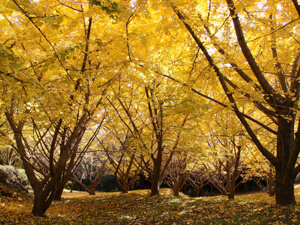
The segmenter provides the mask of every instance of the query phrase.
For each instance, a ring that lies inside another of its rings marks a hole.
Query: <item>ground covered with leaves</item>
[[[163,190],[162,196],[152,197],[148,195],[149,191],[134,191],[127,194],[115,193],[97,193],[97,195],[92,197],[82,192],[65,193],[62,201],[58,202],[54,202],[46,213],[46,217],[41,218],[32,216],[31,212],[32,204],[32,198],[27,195],[14,192],[1,185],[0,216],[0,224],[300,224],[300,205],[285,207],[279,207],[275,205],[274,200],[264,193],[259,193],[243,195],[238,195],[235,200],[229,200],[224,196],[192,198],[186,196],[174,197],[171,195],[169,190]],[[298,186],[296,190],[297,201],[300,202],[300,187]]]

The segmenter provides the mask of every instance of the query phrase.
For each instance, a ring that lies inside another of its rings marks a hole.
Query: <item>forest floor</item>
[[[35,217],[31,214],[32,200],[28,195],[11,191],[9,195],[4,197],[1,192],[10,192],[0,185],[0,220],[0,224],[105,224],[192,224],[300,224],[300,186],[296,185],[295,191],[298,204],[296,206],[282,207],[275,205],[274,198],[270,197],[265,193],[254,193],[241,195],[237,195],[234,200],[228,200],[226,196],[205,197],[193,198],[187,196],[173,197],[169,189],[162,189],[160,196],[154,197],[149,197],[149,190],[135,191],[131,191],[127,194],[121,194],[120,192],[110,193],[98,193],[94,196],[90,196],[84,192],[77,192],[69,193],[69,191],[64,192],[62,201],[57,201],[53,203],[46,213],[46,217]]]

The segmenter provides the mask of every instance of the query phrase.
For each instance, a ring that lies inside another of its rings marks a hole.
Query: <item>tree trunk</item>
[[[34,191],[34,203],[32,211],[32,214],[35,216],[43,217],[46,211],[50,206],[56,193],[56,189],[54,188],[49,192],[45,190],[46,188],[40,192]]]
[[[119,188],[122,192],[124,194],[128,193],[129,186],[128,179],[129,178],[123,177],[122,180],[121,179],[118,183]]]
[[[63,185],[60,187],[59,187],[54,197],[54,200],[59,201],[61,201],[61,197],[65,186]]]
[[[172,187],[173,195],[176,197],[180,196],[179,195],[179,191],[180,193],[179,187],[174,187],[173,189]]]
[[[295,205],[296,203],[294,192],[294,182],[284,183],[283,184],[283,179],[281,171],[277,171],[276,169],[275,191],[275,194],[276,204],[284,206],[289,205]]]
[[[150,196],[152,196],[159,195],[160,183],[160,177],[161,163],[159,163],[157,159],[155,160],[154,161],[154,169],[151,181],[151,191]]]
[[[159,188],[160,190],[159,183],[156,181],[155,181],[151,183],[151,191],[150,196],[154,196],[159,195]]]
[[[95,194],[95,189],[93,189],[95,188],[91,189],[88,191],[89,195],[95,195],[96,193]]]
[[[288,171],[287,167],[288,161],[293,147],[294,141],[294,121],[289,121],[285,119],[280,117],[278,120],[277,149],[277,158],[279,159],[279,163],[275,167],[276,172],[275,179],[275,195],[276,203],[280,205],[292,205],[296,204],[294,192],[294,169]]]
[[[229,200],[234,199],[235,195],[235,187],[236,189],[235,185],[236,181],[235,183],[235,177],[232,177],[230,183],[229,191],[228,196],[228,198]]]
[[[128,186],[129,188],[128,184],[124,184],[122,187],[122,193],[124,194],[128,193]]]
[[[159,170],[158,172],[155,170],[158,170],[154,168],[154,172],[151,180],[151,191],[150,196],[154,196],[159,195],[160,184],[161,182],[159,180]]]
[[[44,201],[42,201],[39,199],[35,197],[34,199],[34,203],[32,211],[32,213],[34,216],[43,217],[44,217],[44,214],[48,208],[46,206]]]
[[[152,196],[159,195],[159,191],[161,182],[160,178],[161,174],[162,155],[162,150],[159,150],[156,158],[155,159],[152,155],[153,159],[154,168],[153,173],[151,179],[151,192],[150,196]]]
[[[194,197],[200,197],[202,187],[200,188],[201,187],[197,187],[196,190],[196,196]]]
[[[95,195],[96,193],[96,191],[97,185],[102,176],[102,173],[99,179],[96,178],[94,181],[93,180],[91,186],[88,192],[90,196],[91,195]]]
[[[270,167],[267,178],[267,187],[269,196],[272,197],[275,195],[274,184],[273,174],[272,169],[270,164]]]

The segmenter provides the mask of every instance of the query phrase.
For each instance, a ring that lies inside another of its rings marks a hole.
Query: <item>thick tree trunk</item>
[[[49,192],[44,189],[40,192],[36,191],[34,193],[34,203],[32,211],[32,214],[35,216],[43,217],[45,213],[50,206],[53,200],[56,193],[56,190],[54,189]]]
[[[48,208],[46,206],[45,202],[40,200],[41,199],[35,198],[34,199],[34,203],[32,211],[32,213],[34,216],[43,217],[44,215],[44,214]]]
[[[90,195],[95,195],[97,184],[99,182],[94,182],[94,184],[93,182],[89,192]]]
[[[98,180],[98,175],[97,177],[93,182],[92,180],[92,184],[88,192],[90,196],[91,195],[95,195],[96,193],[96,191],[97,185],[102,176],[102,173],[100,177],[99,175],[100,178]]]
[[[279,164],[275,166],[276,173],[275,178],[275,195],[276,203],[280,205],[292,205],[296,204],[294,192],[294,170],[287,170],[287,166],[290,155],[293,147],[294,141],[294,122],[282,118],[278,118],[278,123],[277,148],[277,157],[279,160]]]
[[[127,194],[128,193],[128,189],[122,189],[122,192],[123,194]]]
[[[179,196],[179,193],[182,187],[182,182],[184,182],[184,178],[183,177],[179,177],[179,179],[175,179],[175,181],[172,187],[173,195],[175,196]],[[181,176],[183,176],[182,174]]]
[[[275,195],[276,203],[279,205],[285,206],[286,205],[295,205],[296,203],[294,192],[294,182],[285,183],[283,182],[282,171],[276,171],[275,190]]]
[[[64,188],[65,185],[61,185],[63,186],[59,187],[54,197],[54,200],[59,201],[61,201],[61,198]]]
[[[200,197],[202,187],[200,188],[201,187],[197,187],[196,190],[196,197]]]
[[[150,196],[154,196],[159,195],[160,183],[161,183],[159,178],[160,172],[161,171],[157,168],[155,167],[158,167],[154,165],[154,171],[151,181],[151,191]]]

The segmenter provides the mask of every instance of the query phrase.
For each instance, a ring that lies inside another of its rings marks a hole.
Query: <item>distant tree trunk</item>
[[[275,187],[274,181],[273,170],[273,166],[270,164],[269,166],[270,168],[267,175],[267,183],[268,193],[270,197],[273,197],[275,194],[274,185]]]
[[[158,153],[156,158],[152,155],[153,162],[154,164],[154,168],[153,173],[151,179],[151,191],[150,196],[152,196],[159,195],[159,191],[161,183],[161,173],[162,155],[162,151],[158,150]]]
[[[95,179],[94,180],[90,177],[90,173],[88,170],[87,173],[88,178],[90,185],[91,183],[91,187],[89,189],[85,184],[84,185],[82,181],[78,179],[74,173],[73,174],[72,179],[73,181],[78,183],[85,191],[89,193],[89,195],[95,195],[96,193],[96,188],[98,183],[102,177],[104,169],[105,169],[106,162],[107,161],[103,162],[101,167],[98,171],[98,173]]]
[[[238,178],[239,174],[239,166],[240,162],[241,148],[243,147],[239,146],[235,146],[237,149],[237,151],[234,158],[234,170],[231,176],[231,178],[228,182],[230,183],[229,193],[228,198],[230,199],[234,199],[236,187],[236,182]]]
[[[151,183],[151,191],[150,196],[154,196],[159,195],[159,191],[160,187],[159,183],[157,179],[155,179],[155,181]]]
[[[201,194],[202,187],[198,187],[200,186],[196,187],[196,197],[200,197],[200,192]]]
[[[128,193],[129,185],[128,181],[125,181],[121,183],[123,183],[123,184],[120,188],[123,194],[124,194]]]
[[[180,187],[181,182],[180,184],[179,182],[177,183],[172,187],[173,195],[175,196],[179,196],[179,193],[181,189],[181,185]]]
[[[193,196],[200,197],[200,195],[202,188],[208,184],[209,182],[207,178],[206,178],[204,174],[199,171],[196,171],[192,173],[188,178],[190,184],[193,188]]]
[[[235,183],[236,183],[234,179],[233,178],[230,182],[230,189],[228,195],[228,199],[234,199],[235,195],[235,190],[236,188]]]
[[[189,175],[190,175],[186,170],[187,165],[186,160],[186,158],[182,159],[179,157],[183,155],[179,155],[177,159],[176,158],[171,161],[173,162],[170,163],[166,173],[166,175],[164,179],[165,183],[171,188],[174,196],[179,196],[179,193],[185,185],[187,180],[189,179]]]

